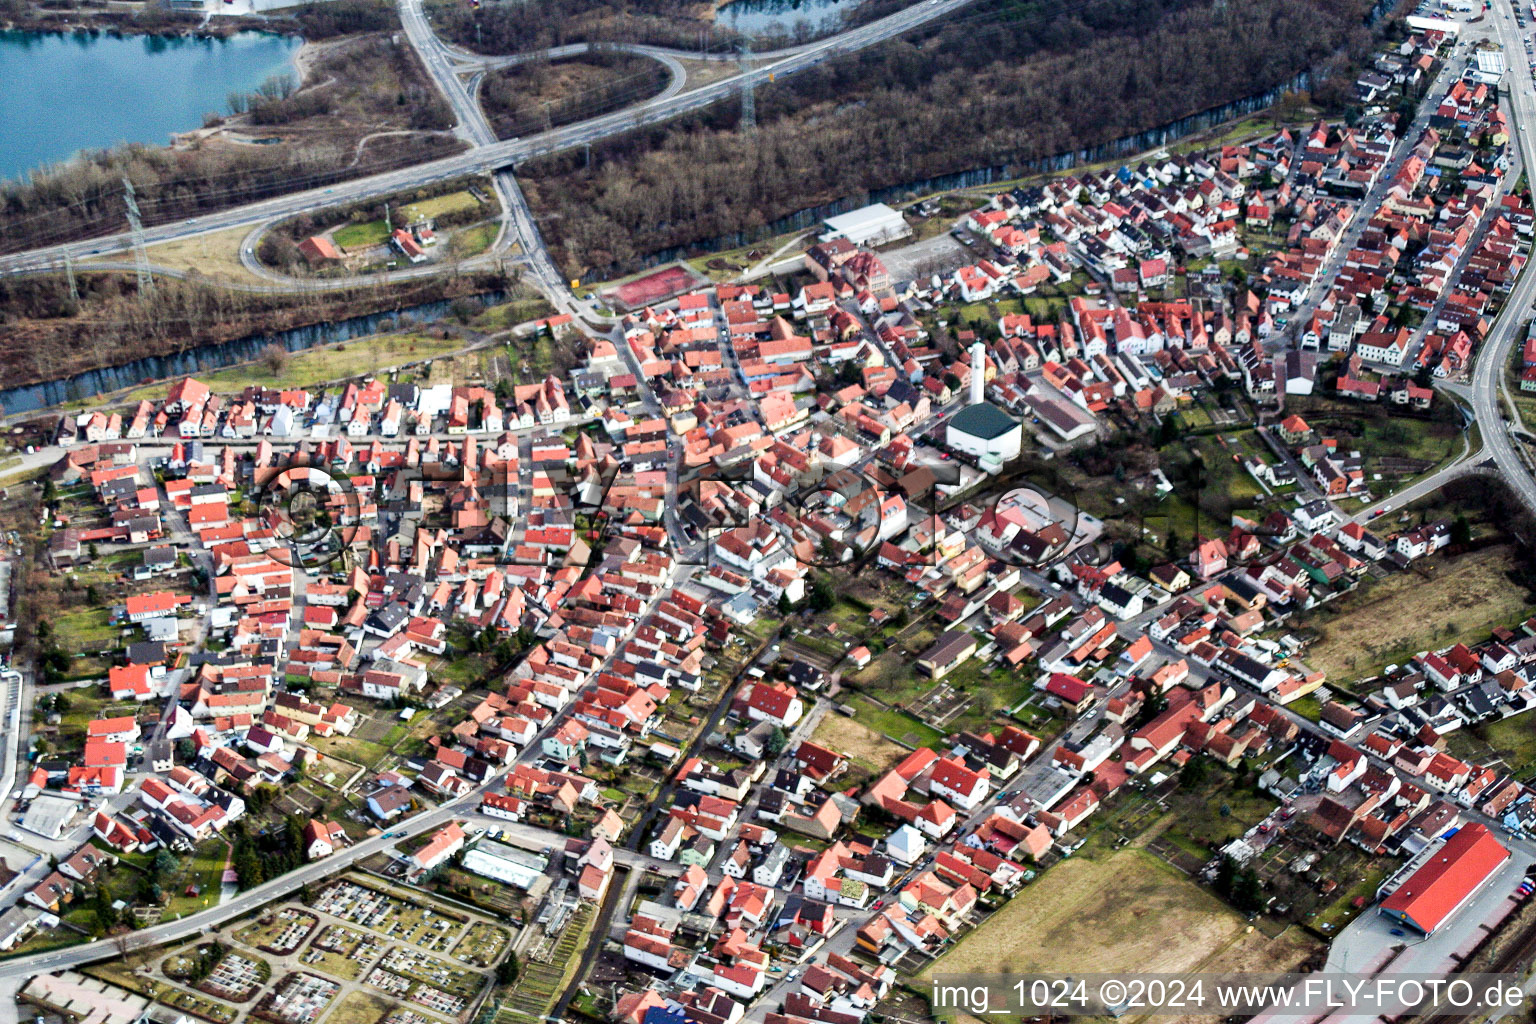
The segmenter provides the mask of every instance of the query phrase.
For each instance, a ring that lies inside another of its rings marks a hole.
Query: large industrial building
[[[1498,870],[1510,857],[1509,851],[1498,842],[1490,830],[1481,824],[1474,823],[1463,826],[1437,849],[1433,849],[1402,883],[1381,904],[1380,913],[1427,936],[1431,934],[1457,912]]]
[[[819,236],[821,241],[828,242],[841,237],[856,246],[877,246],[909,236],[912,230],[900,212],[884,204],[874,204],[850,212],[829,218],[824,223],[826,230]]]

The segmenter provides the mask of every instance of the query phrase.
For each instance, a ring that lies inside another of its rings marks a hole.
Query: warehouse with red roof
[[[1510,854],[1484,825],[1473,823],[1463,827],[1437,850],[1382,902],[1379,912],[1428,936],[1452,916],[1482,887],[1509,858]]]

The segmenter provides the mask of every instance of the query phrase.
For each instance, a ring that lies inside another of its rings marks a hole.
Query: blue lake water
[[[716,15],[716,23],[748,36],[787,36],[794,38],[799,34],[806,39],[840,28],[848,12],[858,5],[859,0],[732,0],[719,8]]]
[[[62,161],[83,150],[104,148],[125,141],[165,144],[174,133],[200,128],[205,112],[227,113],[227,94],[253,90],[272,74],[292,73],[292,59],[301,39],[249,31],[225,39],[14,32],[0,32],[0,148],[0,179],[16,178],[46,164]]]

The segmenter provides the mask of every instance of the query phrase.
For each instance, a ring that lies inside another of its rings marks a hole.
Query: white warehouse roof
[[[855,245],[879,244],[908,236],[912,232],[901,213],[881,202],[830,218],[824,222],[827,229],[820,237],[823,242],[843,237]]]

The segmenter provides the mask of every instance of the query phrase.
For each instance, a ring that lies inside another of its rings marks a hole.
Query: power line
[[[749,134],[756,130],[755,96],[750,64],[751,50],[750,38],[741,43],[739,65],[742,74],[741,79],[741,104],[740,131]]]
[[[153,294],[154,286],[147,251],[143,227],[132,181],[125,174],[123,178],[125,207],[131,235],[135,261],[138,294],[141,301],[146,300]]]

